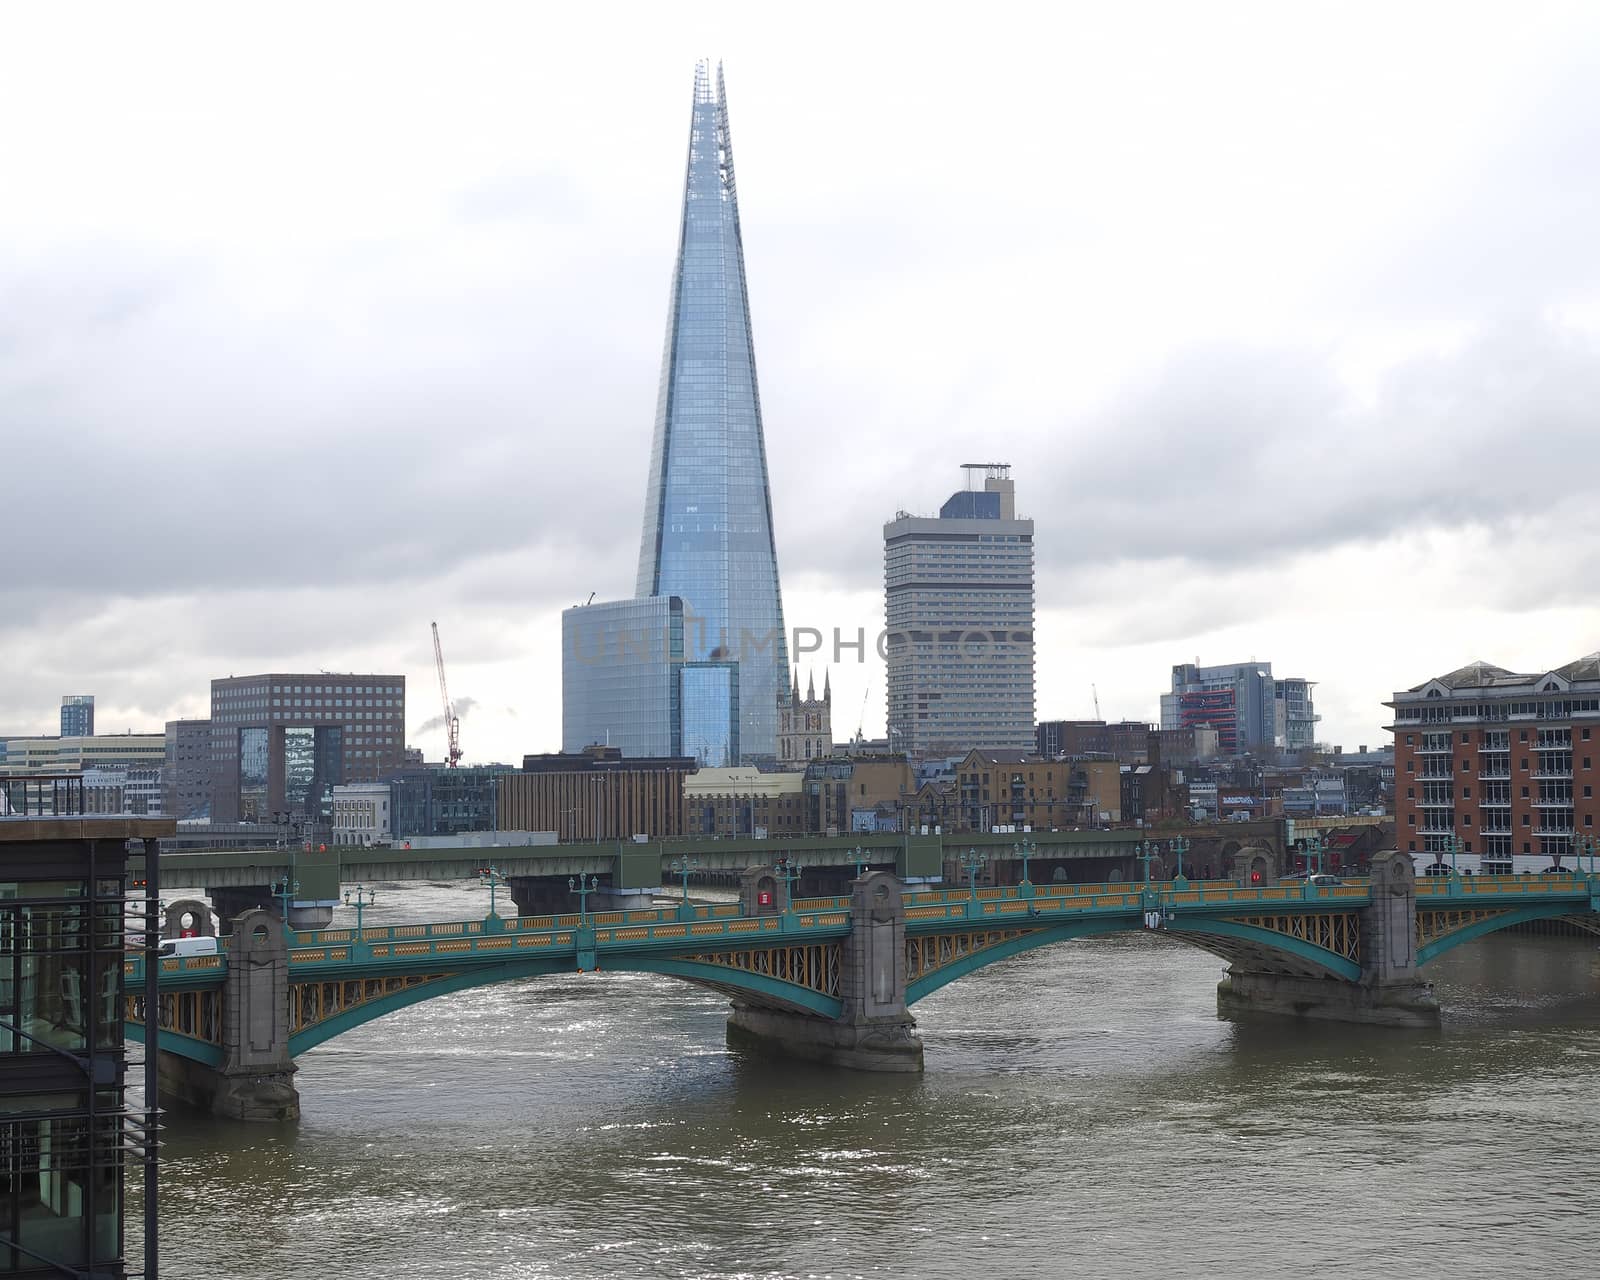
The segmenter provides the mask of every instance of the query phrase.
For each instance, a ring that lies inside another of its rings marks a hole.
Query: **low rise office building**
[[[556,832],[560,841],[626,840],[637,834],[665,840],[686,834],[685,778],[697,765],[690,757],[626,757],[618,748],[594,746],[580,752],[524,756],[521,770],[496,778],[499,825],[508,829]]]

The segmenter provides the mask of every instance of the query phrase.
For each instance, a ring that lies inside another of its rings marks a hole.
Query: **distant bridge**
[[[986,860],[979,879],[993,885],[1022,879],[1021,846],[1027,845],[1035,881],[1133,880],[1140,874],[1139,853],[1146,842],[1167,846],[1175,834],[1189,840],[1191,869],[1222,875],[1241,849],[1262,851],[1273,874],[1283,867],[1285,850],[1282,820],[1202,826],[1168,834],[1136,829],[997,833],[869,833],[741,839],[480,846],[416,849],[393,846],[272,849],[166,853],[160,858],[163,884],[203,887],[221,915],[230,918],[251,907],[272,905],[271,885],[284,878],[301,886],[292,903],[291,922],[305,930],[329,923],[343,884],[473,879],[491,863],[507,882],[521,916],[553,914],[568,906],[567,878],[595,875],[605,904],[622,910],[649,905],[663,885],[674,883],[673,861],[692,858],[698,877],[736,878],[747,869],[786,858],[805,867],[797,891],[822,896],[843,891],[863,867],[892,871],[908,885],[939,880],[962,854],[974,851]]]
[[[234,1115],[274,1117],[297,1112],[291,1060],[337,1034],[422,1000],[477,986],[552,973],[605,969],[662,973],[720,992],[735,1002],[729,1035],[754,1037],[800,1055],[856,1067],[920,1069],[921,1047],[907,1008],[948,983],[1006,957],[1073,938],[1143,929],[1212,952],[1231,966],[1218,995],[1221,1008],[1406,1025],[1436,1025],[1437,1005],[1415,971],[1454,946],[1524,921],[1565,917],[1600,933],[1600,876],[1445,877],[1415,881],[1408,856],[1380,855],[1372,880],[1320,887],[1299,882],[1251,887],[1232,881],[1020,886],[908,891],[888,872],[867,873],[848,896],[784,900],[781,876],[754,877],[743,903],[400,926],[294,934],[270,911],[242,915],[222,954],[164,960],[159,978],[162,1058],[175,1091]],[[142,957],[126,963],[127,1034],[143,1037]]]

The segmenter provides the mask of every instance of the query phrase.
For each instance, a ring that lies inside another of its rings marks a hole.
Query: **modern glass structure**
[[[94,735],[94,695],[63,695],[60,713],[60,736],[65,737],[87,737]]]
[[[124,901],[128,883],[128,845],[143,838],[147,860],[157,838],[173,834],[172,820],[88,817],[82,813],[82,789],[59,777],[46,810],[34,780],[6,780],[3,790],[11,817],[0,821],[0,1275],[126,1277],[129,1269],[123,1255],[125,1172],[149,1120],[126,1107],[127,1061],[123,1033],[124,987]],[[146,1214],[147,1239],[154,1225],[154,1214]],[[153,1066],[146,1074],[147,1091],[155,1082]]]
[[[679,679],[684,657],[684,603],[676,596],[657,597],[592,604],[563,610],[563,750],[573,754],[594,745],[616,747],[626,756],[678,756],[683,736]]]
[[[686,179],[647,489],[636,592],[637,597],[677,596],[683,601],[685,661],[735,663],[735,680],[700,673],[684,684],[683,716],[701,728],[719,713],[738,712],[734,728],[712,736],[729,761],[775,756],[779,702],[788,697],[788,665],[726,97],[720,65],[713,90],[709,63],[696,68]],[[698,743],[682,742],[683,754],[698,754]]]

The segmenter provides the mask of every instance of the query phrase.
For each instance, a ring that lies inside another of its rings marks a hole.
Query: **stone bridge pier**
[[[225,940],[227,971],[220,1004],[222,1059],[217,1067],[163,1052],[158,1056],[162,1092],[190,1105],[233,1119],[253,1121],[298,1120],[300,1112],[299,1097],[292,1080],[296,1069],[290,1055],[288,934],[277,912],[251,908],[235,919]]]
[[[840,946],[839,979],[842,1013],[835,1019],[735,1000],[726,1031],[730,1045],[755,1049],[853,1069],[892,1072],[920,1072],[923,1067],[923,1047],[906,1003],[905,907],[901,882],[890,872],[873,871],[851,883],[851,932]],[[765,867],[746,873],[746,894],[772,893],[784,883]],[[746,903],[747,914],[763,914],[787,907],[775,899],[754,910]]]
[[[1353,982],[1334,977],[1313,977],[1266,970],[1235,961],[1218,988],[1218,1012],[1226,1015],[1262,1013],[1410,1028],[1437,1028],[1440,1024],[1439,1006],[1430,985],[1419,978],[1415,875],[1409,855],[1392,851],[1375,855],[1371,870],[1371,905],[1359,910],[1360,979]]]

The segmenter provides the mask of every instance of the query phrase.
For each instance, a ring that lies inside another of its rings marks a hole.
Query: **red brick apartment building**
[[[1572,868],[1592,841],[1600,842],[1598,787],[1600,779],[1600,653],[1541,674],[1514,673],[1480,661],[1396,694],[1386,705],[1394,709],[1396,839],[1400,850],[1448,856],[1451,836],[1482,873],[1507,873],[1559,864]]]

